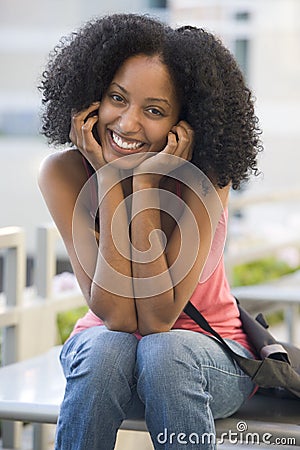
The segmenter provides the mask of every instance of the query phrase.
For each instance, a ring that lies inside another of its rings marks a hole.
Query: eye
[[[124,102],[124,100],[122,96],[118,94],[111,94],[110,97],[116,102],[121,103],[119,102]]]
[[[156,116],[163,116],[163,113],[159,110],[158,109],[153,107],[154,108],[148,108],[148,112],[153,115]]]

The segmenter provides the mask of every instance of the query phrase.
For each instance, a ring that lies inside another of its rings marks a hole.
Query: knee
[[[137,367],[139,375],[144,374],[148,377],[155,377],[161,381],[173,373],[175,366],[182,364],[182,360],[186,359],[186,353],[182,349],[182,344],[181,333],[173,330],[169,332],[159,333],[148,335],[142,338],[138,345],[137,354]]]
[[[90,372],[98,375],[103,373],[111,373],[113,368],[115,370],[124,366],[123,362],[126,361],[126,365],[134,367],[136,356],[137,339],[134,335],[127,333],[110,331],[101,327],[94,327],[80,333],[65,353],[62,353],[62,358],[68,359],[70,373],[80,367],[81,370],[85,368]]]
[[[157,399],[176,399],[180,397],[184,398],[187,394],[188,386],[192,386],[197,385],[197,389],[202,386],[202,379],[201,374],[190,349],[192,347],[188,334],[180,330],[172,330],[169,332],[149,335],[142,338],[138,345],[136,366],[137,368],[137,392],[144,403]]]

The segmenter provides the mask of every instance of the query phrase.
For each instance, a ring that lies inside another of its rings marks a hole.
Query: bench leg
[[[38,423],[34,423],[33,426],[33,450],[49,450],[50,440],[50,428],[54,426],[52,425]]]
[[[2,431],[2,438],[3,448],[5,448],[16,449],[21,447],[21,443],[22,429],[23,424],[19,422],[16,422],[3,420],[1,423]]]
[[[298,313],[299,307],[300,306],[296,305],[291,305],[286,309],[285,314],[285,320],[286,328],[288,333],[287,340],[291,343],[297,345],[297,335],[299,312]]]

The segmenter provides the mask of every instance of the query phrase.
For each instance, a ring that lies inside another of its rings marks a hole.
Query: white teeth
[[[117,133],[112,132],[112,137],[114,142],[121,148],[131,150],[135,150],[142,146],[144,144],[141,142],[132,142],[130,143],[122,140],[122,138],[116,134]]]

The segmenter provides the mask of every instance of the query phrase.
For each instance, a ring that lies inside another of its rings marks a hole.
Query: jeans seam
[[[240,369],[241,371],[241,373],[233,372],[217,367],[212,365],[206,364],[202,364],[202,368],[205,368],[210,370],[212,369],[220,372],[230,376],[234,376],[240,378],[249,378],[249,376]]]

